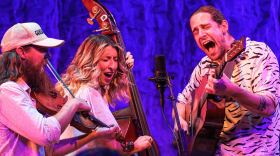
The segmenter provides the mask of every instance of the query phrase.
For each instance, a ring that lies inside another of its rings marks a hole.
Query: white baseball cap
[[[55,39],[53,38],[49,38],[45,35],[40,26],[36,23],[30,22],[32,23],[18,23],[13,26],[6,31],[3,37],[1,42],[1,46],[2,52],[6,52],[14,49],[21,46],[30,45],[30,44],[39,46],[44,47],[56,47],[62,45],[64,42],[64,40]]]

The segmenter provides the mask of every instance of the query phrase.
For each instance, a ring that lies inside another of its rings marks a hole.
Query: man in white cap
[[[35,101],[30,95],[31,89],[37,89],[42,90],[45,86],[44,67],[48,53],[48,48],[55,47],[62,45],[65,41],[52,38],[48,38],[37,23],[18,23],[7,30],[2,39],[1,43],[2,55],[0,55],[0,155],[27,155],[31,156],[36,155],[46,155],[43,146],[50,146],[56,143],[59,145],[59,139],[60,135],[72,119],[76,111],[89,111],[90,109],[89,105],[83,100],[75,98],[67,101],[60,110],[54,115],[49,117],[45,117],[37,111]],[[60,150],[64,150],[68,152],[72,151],[94,138],[98,136],[108,136],[112,137],[113,132],[116,131],[116,127],[111,127],[113,128],[96,131],[79,139],[75,138],[71,139],[71,142],[64,140],[63,144],[60,146]]]

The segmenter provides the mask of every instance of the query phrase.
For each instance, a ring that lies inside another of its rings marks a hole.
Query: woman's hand
[[[132,56],[131,52],[128,52],[126,53],[125,62],[129,70],[133,68],[134,64],[133,54]]]
[[[138,137],[136,141],[134,143],[134,148],[133,153],[135,153],[143,150],[147,148],[151,147],[153,140],[151,136],[142,136]]]

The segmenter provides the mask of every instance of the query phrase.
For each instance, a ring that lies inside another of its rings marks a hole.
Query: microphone
[[[160,93],[160,101],[163,108],[164,106],[164,91],[167,85],[168,79],[168,75],[166,71],[166,65],[165,56],[163,55],[159,55],[155,56],[155,76],[148,79],[156,83],[156,86]]]
[[[156,83],[158,89],[161,88],[165,88],[167,83],[167,78],[166,65],[165,56],[163,55],[159,55],[155,56],[155,76],[148,79]]]

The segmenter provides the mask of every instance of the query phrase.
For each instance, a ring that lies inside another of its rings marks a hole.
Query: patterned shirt
[[[21,79],[16,82],[10,81],[3,83],[0,87],[0,156],[26,155],[31,156],[44,155],[44,151],[43,146],[58,142],[61,131],[61,128],[59,123],[56,118],[52,117],[46,118],[36,110],[36,102],[30,97],[29,93],[30,89],[28,85]]]
[[[279,67],[276,57],[268,46],[261,42],[251,41],[248,37],[246,40],[246,49],[234,60],[235,64],[231,78],[231,81],[238,85],[240,87],[253,93],[271,98],[276,106],[276,110],[270,117],[265,117],[252,112],[247,109],[235,101],[226,102],[225,107],[225,115],[223,128],[220,137],[219,145],[215,155],[224,155],[228,156],[239,155],[279,155],[279,134],[280,130],[279,115],[280,90]],[[209,65],[211,61],[206,55],[194,69],[189,82],[182,92],[178,96],[178,102],[185,104],[191,104],[192,99],[191,94],[199,85],[203,76],[209,72]]]

